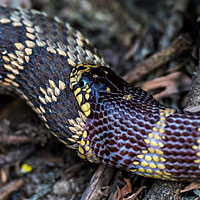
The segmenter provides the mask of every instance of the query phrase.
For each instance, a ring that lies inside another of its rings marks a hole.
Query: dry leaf
[[[200,112],[200,106],[188,106],[188,107],[183,110],[186,111],[194,113],[199,112]]]
[[[123,198],[127,195],[131,193],[132,193],[132,186],[130,182],[130,179],[124,179],[124,180],[126,183],[126,185],[121,189],[120,190],[118,186],[117,189],[117,190],[113,196],[113,200],[135,200],[135,199],[137,196],[142,190],[143,189],[147,187],[145,186],[143,186],[136,191],[138,192],[136,192],[130,196],[126,198]]]
[[[150,81],[145,82],[142,86],[143,89],[147,91],[148,91],[160,88],[165,88],[163,91],[155,95],[154,94],[154,98],[158,100],[164,97],[168,97],[175,94],[179,94],[180,92],[187,91],[189,90],[191,83],[191,79],[186,75],[180,72],[175,72],[166,76],[160,77]]]
[[[192,182],[191,184],[187,186],[182,190],[180,191],[181,193],[190,191],[196,189],[200,189],[200,182]]]
[[[117,191],[115,193],[113,197],[113,200],[119,200],[123,199],[123,197],[132,192],[132,187],[129,179],[125,179],[123,180],[127,183],[126,184],[122,189],[119,189],[119,187],[117,187]]]

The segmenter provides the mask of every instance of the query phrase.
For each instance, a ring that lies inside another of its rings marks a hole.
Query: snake
[[[75,150],[80,158],[93,163],[102,163],[134,174],[152,178],[176,181],[198,181],[200,177],[200,114],[177,110],[162,105],[155,100],[152,95],[138,87],[134,87],[126,82],[115,73],[98,53],[89,40],[69,24],[56,17],[50,17],[46,13],[34,10],[27,10],[20,8],[11,8],[4,6],[0,6],[0,89],[2,94],[6,91],[15,93],[25,100],[38,115],[48,129],[62,142],[69,148]]]

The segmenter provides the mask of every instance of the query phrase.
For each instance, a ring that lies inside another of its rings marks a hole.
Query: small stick
[[[183,35],[177,38],[172,45],[172,46],[162,50],[154,54],[145,60],[141,63],[137,64],[135,68],[122,77],[124,80],[130,83],[137,82],[146,75],[148,74],[162,65],[168,62],[172,59],[176,57],[182,53],[183,51],[188,50],[191,48],[191,43],[188,37],[187,37]]]
[[[7,184],[0,189],[0,200],[4,200],[7,199],[7,198],[10,194],[11,193],[17,190],[22,186],[24,182],[23,179],[17,179],[19,180],[15,180]]]
[[[17,145],[15,144],[19,145],[22,144],[31,143],[35,144],[44,142],[44,138],[40,137],[35,138],[33,139],[32,137],[26,136],[9,135],[6,134],[1,134],[0,140],[0,144],[3,145]]]
[[[29,155],[33,153],[35,150],[35,146],[33,145],[25,145],[17,149],[13,149],[15,150],[9,152],[8,154],[4,155],[0,155],[0,167],[5,166],[3,165],[8,165],[21,162],[23,160]]]
[[[12,135],[2,134],[0,138],[0,144],[5,145],[18,144],[22,144],[32,142],[34,141],[32,141],[33,139],[27,136],[20,136]]]
[[[89,200],[100,199],[104,199],[109,194],[109,190],[110,186],[108,186],[114,174],[115,170],[115,169],[109,167],[102,164],[101,164],[96,171],[93,176],[87,188],[83,194],[81,200]]]

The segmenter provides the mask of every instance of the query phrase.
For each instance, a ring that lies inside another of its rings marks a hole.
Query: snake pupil
[[[86,81],[82,80],[80,82],[80,87],[83,88],[85,87],[86,83]]]

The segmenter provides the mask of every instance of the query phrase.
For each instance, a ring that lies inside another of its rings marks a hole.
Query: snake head
[[[70,76],[70,88],[73,92],[78,103],[84,113],[87,117],[91,114],[91,108],[90,110],[92,100],[95,95],[97,97],[100,92],[107,92],[114,91],[117,89],[114,85],[109,82],[108,76],[110,76],[115,73],[110,69],[110,68],[102,66],[80,64],[73,68],[71,73]]]

